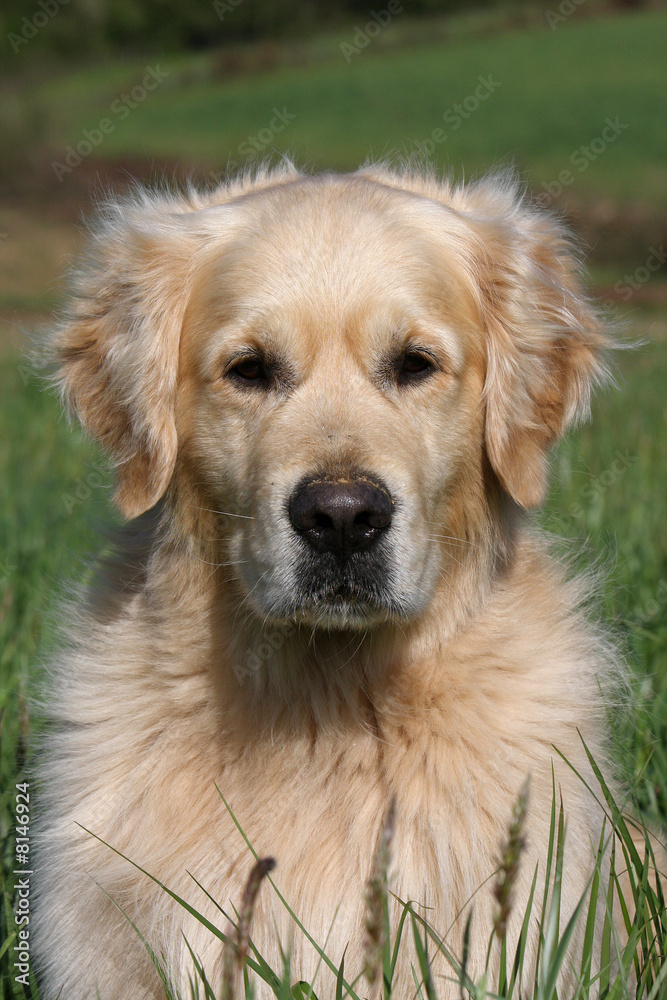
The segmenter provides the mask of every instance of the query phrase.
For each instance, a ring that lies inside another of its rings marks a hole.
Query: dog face
[[[418,616],[468,547],[491,545],[489,489],[499,490],[508,502],[531,507],[544,493],[546,448],[586,401],[588,385],[599,369],[600,331],[578,288],[561,231],[550,221],[522,209],[515,193],[495,185],[455,193],[426,181],[368,173],[346,177],[277,177],[188,206],[147,203],[119,208],[114,222],[98,235],[93,267],[81,281],[85,308],[58,336],[57,347],[65,391],[87,425],[106,443],[119,462],[118,504],[130,517],[153,505],[168,488],[204,510],[221,512],[218,559],[233,568],[243,598],[262,618],[294,619],[329,628],[356,627]]]
[[[392,616],[410,617],[426,606],[441,570],[441,549],[433,541],[446,523],[448,499],[470,460],[470,445],[481,455],[483,374],[474,334],[474,300],[454,257],[449,261],[445,242],[428,239],[428,211],[421,220],[410,199],[392,191],[375,200],[343,183],[331,186],[324,199],[321,183],[314,182],[297,193],[286,187],[256,198],[251,215],[231,220],[231,237],[196,278],[182,327],[180,389],[176,423],[182,461],[203,483],[214,508],[228,513],[229,560],[237,564],[250,601],[262,615],[335,625],[363,625]]]

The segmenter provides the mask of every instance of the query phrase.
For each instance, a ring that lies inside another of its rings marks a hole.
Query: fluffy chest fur
[[[43,837],[43,863],[59,867],[58,894],[90,897],[83,921],[95,914],[100,932],[121,936],[149,996],[159,996],[159,987],[134,931],[114,907],[122,907],[156,952],[170,956],[170,971],[185,992],[192,968],[183,933],[214,981],[220,974],[221,943],[118,851],[189,902],[224,931],[228,923],[191,877],[229,914],[239,905],[253,857],[222,802],[221,792],[259,855],[276,857],[275,883],[310,934],[353,974],[363,969],[364,889],[371,872],[382,817],[392,796],[397,808],[388,887],[400,898],[428,906],[428,918],[457,953],[471,898],[474,910],[470,957],[482,968],[494,911],[492,884],[513,801],[527,775],[532,779],[526,843],[518,888],[517,913],[522,912],[536,863],[543,878],[552,798],[552,769],[568,815],[568,876],[563,913],[573,910],[591,873],[602,818],[591,796],[554,751],[553,743],[581,773],[589,774],[580,736],[600,755],[598,675],[603,664],[589,659],[594,638],[575,610],[576,584],[565,585],[538,545],[529,544],[476,623],[461,634],[423,649],[417,635],[381,647],[314,645],[309,654],[314,683],[308,693],[288,705],[273,692],[238,683],[218,642],[211,593],[185,608],[173,597],[169,613],[154,621],[146,589],[120,603],[116,622],[96,623],[100,647],[115,654],[90,663],[81,650],[72,649],[57,711],[71,761],[64,781],[57,746],[46,769],[51,822]],[[314,973],[318,957],[268,884],[262,891],[253,923],[253,939],[264,955],[280,963],[279,939],[305,978]],[[120,689],[125,695],[110,714],[102,692]],[[411,983],[410,950],[407,946],[399,982]],[[279,652],[290,661],[293,635]],[[42,933],[58,936],[59,927],[42,926]],[[75,824],[107,842],[106,847]]]

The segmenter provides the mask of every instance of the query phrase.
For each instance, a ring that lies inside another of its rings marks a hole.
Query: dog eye
[[[249,355],[240,358],[228,369],[227,374],[244,383],[265,383],[268,379],[267,371],[262,361],[259,357],[253,355]]]
[[[412,350],[407,350],[400,360],[397,372],[399,384],[405,384],[417,381],[431,374],[435,369],[435,365],[432,359],[426,354],[420,351]]]

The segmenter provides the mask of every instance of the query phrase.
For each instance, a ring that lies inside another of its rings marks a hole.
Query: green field
[[[329,44],[323,61],[258,73],[226,78],[223,59],[212,54],[159,58],[98,67],[47,82],[36,93],[53,158],[62,162],[68,145],[75,145],[105,117],[113,126],[92,156],[169,159],[223,170],[229,160],[240,164],[253,156],[248,139],[269,128],[276,108],[293,116],[282,130],[256,142],[265,153],[286,150],[316,168],[350,169],[371,156],[420,151],[438,128],[445,134],[429,150],[436,165],[472,173],[513,161],[537,190],[567,169],[572,173],[571,192],[587,196],[610,196],[667,205],[667,135],[664,128],[665,99],[662,58],[667,38],[667,11],[654,11],[624,18],[578,22],[575,15],[552,32],[544,24],[526,31],[509,31],[493,39],[470,37],[384,53],[372,42],[347,62],[338,46]],[[167,75],[132,108],[122,97],[142,82],[147,64]],[[599,139],[607,118],[620,122],[623,131],[600,153],[600,144],[573,165],[569,158]],[[491,82],[492,91],[471,111],[480,77]],[[455,104],[463,105],[463,115],[456,117]],[[352,30],[339,40],[352,42]]]
[[[60,159],[105,117],[113,125],[89,159],[89,168],[118,158],[131,163],[179,164],[205,172],[251,161],[244,148],[253,135],[261,145],[276,108],[294,117],[266,140],[265,154],[287,150],[313,168],[350,169],[370,156],[417,151],[437,128],[447,136],[433,143],[436,165],[468,174],[513,161],[537,191],[569,167],[574,178],[566,193],[593,205],[645,203],[667,208],[667,134],[664,127],[664,58],[667,12],[653,10],[627,16],[578,22],[576,13],[554,32],[540,26],[480,38],[474,33],[385,50],[372,44],[347,64],[338,47],[351,33],[313,41],[306,63],[229,75],[219,54],[207,53],[111,63],[50,77],[17,101],[17,109],[29,107],[44,124],[43,134],[29,136],[47,162]],[[596,610],[625,650],[636,681],[636,705],[626,713],[609,715],[619,772],[634,792],[637,804],[654,824],[667,824],[667,534],[664,529],[667,476],[665,387],[667,383],[667,310],[640,304],[645,291],[665,290],[664,275],[655,274],[617,315],[636,349],[617,352],[618,386],[595,400],[592,423],[576,430],[554,451],[552,490],[538,521],[561,538],[562,554],[577,566],[601,566],[605,580]],[[64,587],[86,574],[86,559],[103,545],[96,529],[113,521],[109,474],[96,447],[67,425],[53,396],[43,389],[14,351],[0,352],[0,642],[1,776],[0,825],[3,879],[12,866],[14,781],[23,774],[30,737],[39,725],[25,697],[38,688],[42,663],[54,638],[49,618]],[[44,212],[42,244],[37,238],[41,208],[26,202],[7,215],[10,238],[0,248],[22,262],[9,281],[0,281],[0,304],[58,302],[60,292],[54,277],[64,258],[61,221]],[[111,107],[143,79],[146,64],[168,72],[164,80],[123,117]],[[581,170],[572,165],[571,155],[600,136],[608,117],[628,126]],[[455,129],[443,115],[475,93],[480,76],[499,83]],[[15,997],[2,947],[9,921],[6,908],[0,918],[0,999]],[[610,286],[628,270],[625,259],[605,264],[603,283]],[[643,266],[650,249],[635,233],[627,259]],[[69,173],[54,197],[68,198]],[[39,245],[51,262],[44,265],[34,248]],[[13,319],[30,327],[32,319],[17,315]]]

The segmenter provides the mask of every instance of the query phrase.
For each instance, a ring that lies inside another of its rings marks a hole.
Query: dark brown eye
[[[401,357],[398,369],[398,381],[403,384],[420,380],[429,375],[435,370],[435,365],[433,361],[427,354],[420,351],[413,350],[409,350]]]
[[[267,378],[267,373],[264,365],[262,361],[259,357],[252,355],[239,358],[228,370],[228,374],[243,383],[259,383],[266,382]]]

